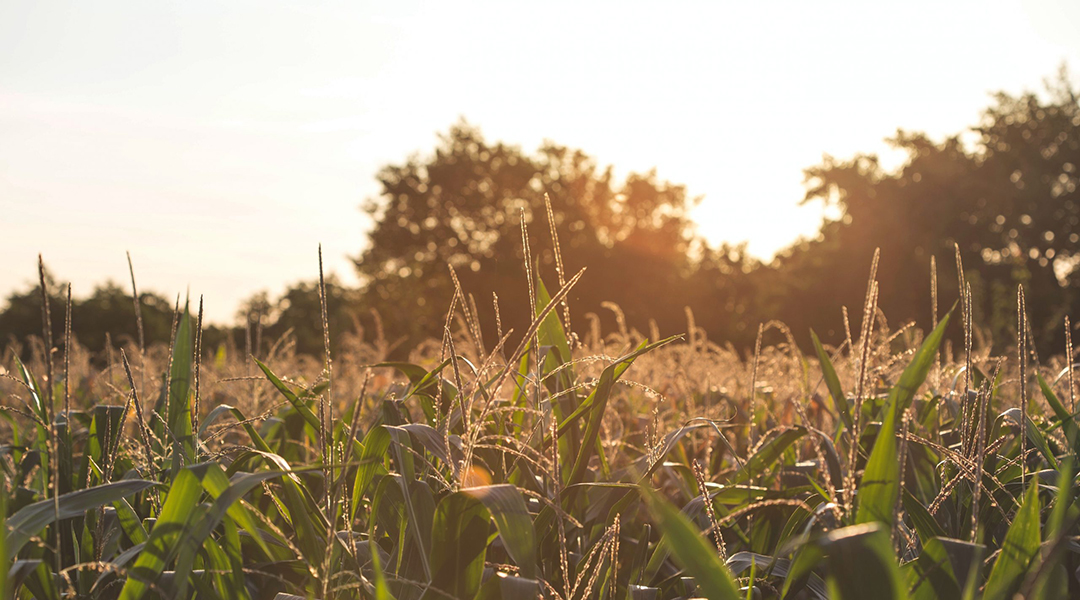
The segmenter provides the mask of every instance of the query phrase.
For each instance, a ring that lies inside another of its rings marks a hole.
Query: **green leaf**
[[[198,505],[178,548],[173,550],[173,554],[176,558],[175,577],[177,597],[184,598],[192,568],[204,545],[214,530],[230,513],[235,514],[235,509],[242,508],[237,504],[238,500],[265,481],[286,475],[279,471],[269,471],[256,473],[246,473],[232,478],[227,489],[216,494],[211,492],[215,499],[211,505]],[[224,470],[217,463],[204,463],[206,469],[202,478],[204,488],[208,487],[207,482],[211,473],[218,477],[223,476]]]
[[[455,386],[444,378],[440,378],[439,374],[451,363],[451,359],[447,358],[429,372],[422,367],[412,363],[402,362],[385,362],[369,365],[373,368],[393,368],[405,375],[410,381],[410,387],[401,397],[402,401],[416,394],[426,394],[433,395],[436,390],[435,385],[441,381],[443,392],[443,406],[450,406],[458,392]]]
[[[24,384],[26,385],[30,393],[30,405],[32,410],[39,419],[44,423],[49,423],[48,412],[48,408],[45,403],[43,394],[36,379],[29,370],[22,362],[16,352],[13,356],[17,367]]]
[[[854,427],[848,404],[835,369],[828,355],[815,332],[811,328],[810,335],[819,361],[826,386],[844,425],[850,430]]]
[[[717,550],[708,543],[694,525],[678,510],[649,488],[641,486],[641,493],[650,511],[667,540],[670,548],[676,559],[696,581],[698,593],[711,600],[741,600],[741,596],[730,572],[720,559]]]
[[[430,490],[426,483],[414,480],[410,482],[396,473],[381,478],[373,496],[369,525],[378,524],[383,531],[395,544],[395,557],[391,562],[396,576],[402,571],[411,572],[414,579],[430,580],[430,561],[432,542],[433,519],[436,506]],[[408,483],[414,506],[414,512],[408,511],[404,490]]]
[[[896,430],[896,411],[888,411],[876,439],[857,491],[858,505],[855,523],[860,524],[876,521],[891,525],[894,519],[894,512],[899,487],[899,461],[895,436]]]
[[[572,423],[594,408],[597,402],[606,402],[606,395],[610,393],[611,387],[628,368],[637,357],[672,341],[680,336],[673,336],[652,344],[643,342],[632,352],[617,359],[603,371],[595,389],[576,409],[559,424],[558,435],[562,436]],[[606,385],[606,390],[604,394],[597,393],[601,385]]]
[[[620,358],[604,369],[594,390],[575,413],[565,419],[560,429],[577,416],[587,410],[591,410],[583,442],[567,481],[568,486],[582,481],[588,464],[596,448],[600,428],[612,388],[618,379],[639,356],[667,344],[680,336],[673,336],[651,344],[644,342],[632,352]]]
[[[571,359],[571,349],[562,324],[559,319],[558,310],[551,310],[537,329],[540,346],[551,346],[558,350],[558,357],[549,353],[545,362],[544,372],[549,373],[559,366]],[[551,303],[551,298],[542,280],[538,276],[536,303],[534,317],[540,316],[545,308]]]
[[[1071,414],[1064,406],[1041,375],[1042,374],[1036,373],[1037,381],[1042,392],[1061,424],[1066,437],[1072,449],[1074,454],[1080,455],[1080,431],[1077,426],[1076,420],[1076,416]]]
[[[403,362],[382,362],[370,365],[371,368],[392,368],[398,370],[408,378],[412,384],[422,380],[428,376],[428,371],[422,367],[413,363]]]
[[[308,405],[307,401],[296,395],[279,377],[274,374],[272,370],[257,358],[253,357],[255,363],[266,377],[288,402],[300,415],[300,416],[315,432],[319,432],[322,427],[318,418]],[[354,439],[352,442],[353,450],[357,452],[361,450],[361,442]],[[316,386],[312,392],[318,392],[322,386]]]
[[[0,569],[6,577],[11,587],[12,591],[18,592],[24,581],[33,574],[44,562],[40,559],[21,559],[15,561],[10,570],[6,569]],[[5,592],[5,599],[13,597]]]
[[[961,594],[961,589],[952,567],[952,562],[944,545],[936,538],[932,538],[923,542],[923,547],[922,551],[917,559],[904,565],[901,569],[907,576],[907,584],[912,592],[913,600],[935,600],[953,598],[959,598]]]
[[[819,545],[810,543],[800,546],[791,561],[781,594],[781,598],[791,598],[791,594],[795,594],[808,584],[812,578],[821,579],[813,571],[823,559],[824,555],[823,551]],[[822,594],[818,597],[825,597],[827,594]]]
[[[222,600],[250,600],[245,584],[245,580],[242,567],[239,563],[239,546],[234,547],[234,554],[227,553],[213,538],[204,540],[203,548],[206,552],[208,565],[212,573],[215,588]],[[223,541],[228,544],[227,536],[223,536]]]
[[[235,494],[237,489],[250,474],[235,476],[230,480],[225,471],[217,463],[208,463],[205,472],[202,477],[203,488],[216,500],[227,494]],[[237,502],[230,501],[227,510],[228,516],[250,534],[253,540],[268,557],[274,556],[263,538],[253,516],[243,505]],[[280,476],[282,473],[269,476],[274,477]]]
[[[905,511],[912,520],[921,542],[925,544],[931,539],[938,537],[945,537],[946,534],[937,521],[924,505],[905,488],[902,493],[902,502]]]
[[[1060,564],[1064,550],[1063,539],[1068,530],[1065,526],[1065,520],[1073,501],[1072,487],[1075,480],[1073,469],[1073,459],[1070,455],[1062,461],[1058,472],[1057,485],[1058,490],[1051,513],[1046,526],[1046,537],[1047,546],[1044,547],[1043,562],[1039,567],[1041,575],[1035,583],[1032,598],[1036,600],[1067,596],[1067,579],[1063,581],[1060,575],[1064,568]]]
[[[1056,484],[1058,490],[1050,517],[1047,522],[1046,540],[1052,540],[1063,533],[1062,529],[1067,512],[1073,501],[1072,490],[1075,475],[1073,467],[1073,457],[1066,457],[1062,462],[1059,468]]]
[[[458,598],[473,598],[479,589],[483,572],[490,524],[488,511],[483,504],[472,495],[465,492],[456,492],[447,496],[440,501],[434,515],[432,532],[431,569],[433,586]]]
[[[56,588],[57,581],[54,578],[52,572],[43,561],[26,561],[35,567],[26,574],[23,580],[23,586],[29,591],[31,596],[36,600],[60,600],[60,596]],[[17,561],[15,566],[17,567],[24,561]],[[12,586],[14,591],[18,591],[16,586]]]
[[[897,421],[913,400],[915,394],[924,381],[932,365],[952,311],[950,311],[923,343],[889,394],[883,423],[878,433],[858,489],[858,507],[856,515],[856,525],[876,521],[891,525],[894,519],[894,510],[899,489],[899,458],[897,454],[896,433]]]
[[[411,438],[407,431],[390,427],[383,428],[395,442],[394,447],[398,464],[402,466],[403,474],[390,476],[400,487],[411,534],[421,551],[419,555],[425,576],[430,579],[431,573],[428,558],[431,552],[430,524],[435,509],[434,502],[430,488],[416,480],[412,466],[412,456],[404,450],[411,447]]]
[[[395,600],[395,598],[389,589],[383,570],[380,554],[378,551],[370,553],[373,574],[374,600]],[[369,534],[369,538],[373,538],[374,522],[376,521],[372,518],[371,525],[372,530]]]
[[[49,407],[46,406],[43,394],[36,379],[16,354],[14,357],[23,382],[30,391],[30,408],[37,418],[35,424],[36,434],[36,448],[44,452],[48,451],[49,435],[47,428],[49,421]],[[40,476],[44,482],[48,475],[43,469]]]
[[[180,470],[173,481],[147,542],[134,565],[129,571],[129,575],[120,595],[120,600],[136,600],[143,597],[164,569],[190,519],[193,515],[196,504],[203,490],[197,476],[188,468]]]
[[[153,481],[131,479],[102,485],[61,495],[58,500],[60,520],[82,516],[86,511],[103,506],[156,485]],[[53,498],[49,498],[24,507],[6,520],[7,531],[5,538],[6,559],[9,563],[30,539],[35,536],[44,528],[55,521],[57,516]]]
[[[957,583],[963,586],[961,597],[967,599],[975,598],[976,590],[982,585],[982,559],[986,552],[986,546],[979,544],[950,538],[938,537],[936,539],[945,550],[950,560],[952,571],[955,575]]]
[[[298,545],[307,561],[313,564],[320,564],[325,555],[328,525],[325,517],[311,497],[310,493],[285,459],[278,454],[260,450],[251,450],[242,454],[231,464],[227,473],[231,474],[252,458],[260,458],[275,470],[287,473],[282,479],[284,494],[283,506],[279,504],[296,533]],[[253,438],[257,447],[265,446],[265,442],[260,438]]]
[[[317,417],[306,403],[302,400],[293,392],[288,387],[283,381],[272,372],[270,368],[256,358],[254,360],[265,376],[303,418],[307,423],[317,431],[319,431],[321,425]]]
[[[1018,590],[1029,568],[1038,556],[1041,541],[1040,524],[1040,504],[1036,480],[1028,483],[1028,489],[1023,502],[1006,534],[1004,541],[986,584],[983,597],[987,600],[1010,600]]]
[[[888,599],[899,600],[908,597],[905,585],[894,555],[888,530],[878,523],[865,523],[835,530],[827,534],[820,543],[825,552],[828,569],[828,582],[831,598],[837,600]]]
[[[242,454],[236,458],[226,471],[230,475],[240,469],[250,458],[260,458],[277,470],[289,473],[282,481],[288,516],[297,535],[300,547],[308,561],[320,562],[325,550],[326,531],[329,527],[325,517],[315,504],[306,488],[294,473],[292,468],[284,458],[273,452],[267,443],[238,409],[234,408],[230,410],[246,431],[256,449]]]
[[[140,544],[148,540],[148,535],[143,524],[138,515],[126,499],[122,498],[112,503],[115,510],[122,529],[133,544]]]
[[[439,459],[446,465],[450,467],[460,463],[462,458],[461,451],[457,452],[456,460],[452,460],[449,454],[445,437],[437,430],[429,425],[421,423],[412,423],[403,425],[384,425],[389,430],[405,431],[416,439],[426,450]],[[458,448],[450,448],[451,452]],[[395,436],[396,439],[401,436]]]
[[[191,407],[191,392],[193,357],[193,337],[190,316],[187,303],[186,304],[179,322],[173,347],[169,382],[167,424],[173,440],[178,444],[186,464],[193,461],[194,453]]]
[[[517,565],[521,576],[530,580],[534,579],[536,574],[536,544],[533,524],[520,491],[517,487],[509,484],[469,488],[462,491],[483,503],[490,513],[505,547],[507,552]]]
[[[174,561],[173,591],[176,597],[184,598],[193,566],[211,533],[229,513],[238,514],[234,508],[237,501],[264,481],[287,474],[280,471],[247,473],[234,477],[224,489],[219,488],[220,478],[225,476],[223,468],[215,463],[200,463],[180,470],[171,487],[147,542],[131,570],[120,596],[121,600],[136,600],[144,597],[161,576],[165,567]],[[199,503],[204,487],[214,490],[210,495],[215,497],[213,504]]]
[[[891,412],[899,414],[906,410],[928,375],[930,369],[936,361],[936,356],[955,304],[923,343],[901,375],[897,383],[890,391],[886,407],[891,408]]]
[[[785,582],[792,578],[793,566],[794,561],[784,558],[770,556],[744,551],[735,554],[728,558],[726,564],[736,576],[750,568],[753,573],[756,567],[767,575],[785,579]],[[812,573],[806,573],[806,586],[819,597],[824,597],[827,592],[825,584],[818,576]]]
[[[385,454],[391,440],[390,436],[382,425],[375,425],[369,431],[364,440],[363,448],[357,459],[360,463],[357,468],[352,491],[352,501],[350,507],[350,522],[354,519],[364,496],[378,468],[382,466],[385,458]]]
[[[108,454],[111,450],[116,437],[122,434],[121,419],[124,413],[124,407],[113,405],[99,405],[95,407],[89,430],[89,436],[87,442],[90,454],[83,460],[83,471],[81,475],[81,481],[87,481],[90,460],[99,465],[105,465],[108,461]]]
[[[1023,430],[1024,434],[1031,443],[1040,453],[1050,466],[1051,468],[1056,469],[1059,467],[1058,462],[1051,450],[1043,433],[1029,416],[1024,419],[1023,413],[1019,407],[1013,407],[1001,413],[997,418],[995,425],[995,430],[1001,425],[997,424],[1007,419],[1018,425],[1023,419],[1025,424]]]
[[[803,426],[793,426],[782,431],[761,445],[757,451],[745,461],[741,469],[733,476],[732,483],[740,483],[756,477],[765,471],[784,455],[788,448],[808,432]]]
[[[529,579],[500,572],[497,572],[485,582],[476,600],[534,600],[541,598],[540,591],[540,585],[537,580]]]

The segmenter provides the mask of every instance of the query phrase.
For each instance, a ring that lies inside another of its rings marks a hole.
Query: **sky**
[[[277,295],[290,283],[318,277],[318,245],[322,243],[327,271],[356,284],[351,259],[363,251],[370,222],[358,206],[380,191],[374,176],[381,166],[432,153],[439,135],[462,117],[481,128],[488,140],[513,143],[532,153],[544,139],[582,149],[621,174],[649,169],[705,198],[694,213],[699,232],[713,243],[748,241],[750,252],[766,259],[800,236],[814,236],[824,216],[820,204],[803,205],[803,169],[819,163],[825,153],[844,159],[858,152],[879,152],[889,165],[900,159],[883,141],[901,127],[941,138],[975,124],[994,91],[1038,91],[1064,62],[1080,73],[1080,1],[878,2],[436,2],[118,1],[7,0],[0,4],[0,297],[32,286],[39,252],[58,280],[71,283],[77,297],[108,279],[127,285],[126,250],[131,252],[140,289],[204,297],[209,322],[232,324],[240,301],[263,289]]]

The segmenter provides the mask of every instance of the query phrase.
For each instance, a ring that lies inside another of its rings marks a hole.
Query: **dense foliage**
[[[259,358],[239,358],[220,348],[212,361],[200,361],[201,327],[186,310],[179,311],[170,348],[130,345],[102,371],[72,344],[61,362],[39,354],[29,365],[8,352],[11,373],[0,380],[6,430],[0,459],[2,515],[0,585],[20,598],[589,598],[961,598],[1059,598],[1080,593],[1075,464],[1080,447],[1071,359],[1038,364],[1024,338],[1008,356],[992,354],[991,347],[942,348],[946,330],[974,331],[969,302],[947,312],[926,336],[909,326],[892,331],[877,307],[878,283],[872,274],[858,337],[802,355],[784,325],[770,325],[767,342],[748,360],[706,341],[695,328],[681,339],[645,340],[631,330],[568,336],[559,303],[580,280],[579,272],[552,296],[538,279],[529,278],[531,326],[514,350],[499,344],[486,350],[473,316],[454,294],[452,334],[407,362],[384,362],[386,348],[369,346],[314,362],[281,344]]]
[[[384,316],[389,330],[421,337],[439,334],[446,308],[429,299],[450,297],[455,288],[448,265],[454,269],[462,287],[475,295],[476,310],[486,324],[494,321],[493,291],[503,305],[514,306],[528,300],[524,268],[535,260],[547,269],[563,269],[562,278],[587,264],[595,274],[574,290],[571,299],[581,312],[601,313],[602,301],[616,302],[638,324],[657,317],[666,330],[682,321],[682,305],[670,310],[676,302],[661,302],[656,290],[665,289],[675,297],[685,297],[692,287],[689,282],[691,227],[688,212],[693,203],[683,187],[659,181],[654,173],[632,174],[621,184],[614,183],[611,167],[603,170],[584,153],[547,143],[532,157],[513,146],[486,143],[478,130],[462,123],[450,129],[432,157],[386,168],[377,176],[383,188],[382,196],[364,206],[375,222],[367,249],[356,262],[361,277],[368,283],[364,299]],[[523,255],[521,220],[549,223],[569,261],[567,265],[556,265],[555,238],[544,235],[532,241],[530,258]],[[528,324],[520,314],[509,310],[504,324],[521,332]],[[496,331],[486,334],[489,344],[499,338]]]
[[[806,201],[834,204],[842,211],[841,219],[824,225],[819,239],[795,245],[772,264],[776,277],[771,288],[780,300],[777,315],[795,329],[836,327],[835,303],[856,304],[865,290],[863,275],[876,248],[882,249],[881,280],[908,282],[882,299],[881,306],[892,318],[925,320],[929,315],[930,280],[926,275],[931,258],[936,256],[939,269],[951,262],[955,244],[970,258],[966,273],[973,292],[973,312],[1001,344],[1015,337],[1015,287],[1023,283],[1032,302],[1035,343],[1044,349],[1061,348],[1063,315],[1075,312],[1080,238],[1080,101],[1064,75],[1043,96],[997,94],[995,104],[984,111],[982,122],[967,133],[936,142],[921,134],[900,131],[891,142],[908,156],[906,162],[894,172],[885,172],[874,155],[860,155],[844,162],[830,158],[806,172],[809,185]],[[957,297],[955,280],[942,280],[941,294]]]
[[[829,205],[838,218],[823,222],[818,238],[798,241],[767,264],[752,259],[738,246],[708,247],[686,217],[692,203],[683,187],[660,181],[654,174],[632,175],[620,187],[586,155],[549,144],[531,156],[514,147],[488,143],[468,125],[453,126],[432,155],[387,167],[380,175],[383,193],[366,205],[376,224],[356,265],[367,282],[364,303],[394,317],[392,331],[437,337],[443,325],[442,307],[426,303],[433,293],[449,294],[454,289],[446,264],[455,266],[464,288],[476,294],[476,312],[487,322],[495,320],[490,291],[512,304],[524,298],[519,212],[531,223],[546,223],[544,194],[550,195],[555,229],[568,258],[564,273],[587,265],[591,276],[570,297],[580,314],[595,313],[609,325],[615,322],[603,302],[619,303],[630,326],[647,332],[652,319],[662,333],[675,333],[688,305],[709,336],[748,349],[754,342],[755,324],[775,318],[790,324],[804,350],[810,348],[807,327],[815,327],[827,340],[838,341],[844,336],[839,306],[856,310],[864,295],[866,273],[876,248],[882,248],[881,279],[907,283],[881,300],[891,319],[930,321],[930,258],[951,263],[955,244],[968,256],[974,311],[1001,344],[1015,335],[1010,306],[1016,284],[1026,285],[1038,327],[1033,333],[1038,348],[1060,348],[1063,316],[1076,307],[1077,265],[1080,260],[1080,102],[1064,71],[1042,94],[998,95],[974,128],[937,142],[920,133],[898,131],[891,143],[907,157],[897,170],[884,170],[875,154],[861,154],[845,161],[826,156],[822,163],[806,170],[807,201]],[[548,236],[534,241],[536,261],[551,280],[557,268]],[[720,196],[703,201],[734,204],[754,200]],[[943,280],[942,294],[957,295],[956,282]],[[408,316],[390,309],[401,303],[409,306]]]

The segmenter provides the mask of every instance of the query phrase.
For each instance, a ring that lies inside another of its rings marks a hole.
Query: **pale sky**
[[[433,151],[439,134],[463,115],[492,141],[507,141],[532,153],[544,138],[581,149],[622,173],[656,167],[660,175],[706,197],[695,216],[712,242],[748,240],[752,253],[766,258],[795,239],[815,234],[823,216],[819,206],[796,207],[803,194],[802,169],[818,163],[825,152],[843,158],[859,151],[886,151],[883,139],[902,127],[941,137],[975,123],[991,92],[1035,90],[1065,61],[1080,73],[1080,2],[657,2],[437,3],[433,2],[119,1],[6,0],[0,4],[0,297],[31,284],[39,251],[60,281],[72,281],[77,296],[109,278],[127,285],[126,249],[132,252],[140,287],[171,297],[186,290],[205,295],[209,320],[231,324],[238,302],[263,288],[278,294],[288,283],[317,276],[317,244],[323,244],[328,270],[355,283],[350,257],[361,252],[369,224],[357,206],[379,191],[374,176],[380,166]]]

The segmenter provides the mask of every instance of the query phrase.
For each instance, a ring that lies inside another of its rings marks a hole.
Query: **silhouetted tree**
[[[257,296],[248,303],[253,310],[244,314],[253,314],[255,310],[261,310],[266,323],[263,329],[261,352],[288,332],[296,339],[296,351],[320,358],[324,353],[324,345],[321,304],[318,280],[293,284],[272,304],[261,304],[266,302],[265,294]],[[332,351],[340,343],[345,333],[355,331],[361,305],[358,291],[341,285],[334,277],[326,279],[327,319]]]
[[[692,239],[692,226],[687,214],[695,200],[688,197],[684,187],[657,180],[655,172],[629,175],[621,184],[614,183],[611,168],[602,169],[583,152],[548,143],[529,156],[516,147],[486,142],[477,129],[461,122],[444,135],[433,155],[385,167],[377,176],[383,188],[381,195],[366,202],[364,209],[375,220],[368,247],[355,262],[366,287],[365,300],[382,314],[388,330],[418,337],[440,335],[454,288],[447,264],[454,268],[466,294],[472,294],[488,342],[496,338],[492,292],[498,293],[502,324],[522,333],[530,315],[520,219],[529,223],[530,248],[548,287],[554,292],[558,285],[544,196],[549,194],[567,279],[583,265],[590,269],[569,297],[575,315],[600,311],[603,300],[619,303],[632,323],[643,328],[651,316],[668,332],[683,329],[690,263],[687,253]]]
[[[917,319],[925,326],[930,322],[929,256],[937,256],[942,311],[958,296],[953,244],[959,244],[973,292],[977,323],[989,328],[998,346],[1011,344],[1015,336],[1016,284],[1024,283],[1028,306],[1040,345],[1055,346],[1061,338],[1061,318],[1074,301],[1080,258],[1080,199],[1076,191],[1080,161],[1080,105],[1064,73],[1043,98],[1031,92],[1018,97],[1001,93],[974,129],[975,144],[966,146],[958,135],[937,143],[920,134],[900,131],[891,142],[907,153],[907,160],[897,171],[885,172],[874,155],[862,154],[843,162],[826,157],[822,164],[807,170],[807,201],[820,201],[840,207],[842,218],[824,225],[818,240],[799,242],[776,260],[777,284],[770,289],[781,298],[781,316],[803,336],[810,325],[821,331],[842,331],[839,304],[848,305],[857,321],[874,248],[883,250],[878,276],[881,283],[880,308],[894,321]]]
[[[682,300],[686,305],[693,309],[696,325],[705,330],[711,340],[724,344],[729,342],[736,346],[742,347],[753,344],[759,323],[775,318],[778,299],[761,288],[769,281],[770,267],[747,254],[745,242],[737,245],[723,244],[717,248],[701,245],[700,255],[694,262],[694,271],[689,279],[690,295]]]
[[[72,299],[72,315],[73,335],[78,342],[94,353],[101,352],[105,347],[107,333],[115,344],[138,343],[136,318],[131,294],[110,281],[96,287],[89,297]],[[43,334],[40,285],[35,285],[24,292],[14,292],[7,297],[0,318],[0,343],[15,343],[23,346],[22,353],[25,359],[30,349],[24,345],[31,336],[40,338]],[[174,310],[174,305],[161,296],[145,292],[140,294],[145,340],[147,344],[168,342]],[[53,342],[62,352],[64,337],[64,318],[66,310],[66,284],[62,284],[46,271],[46,287],[49,292]]]

